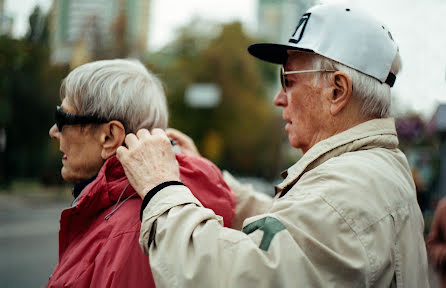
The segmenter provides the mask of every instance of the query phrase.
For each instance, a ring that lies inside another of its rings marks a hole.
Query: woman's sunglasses
[[[100,124],[109,122],[110,121],[103,118],[102,118],[94,116],[80,115],[68,113],[64,112],[60,106],[57,106],[55,114],[55,120],[57,127],[60,132],[62,131],[64,125],[93,124]]]

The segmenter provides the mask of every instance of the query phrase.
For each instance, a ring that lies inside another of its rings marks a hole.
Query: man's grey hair
[[[103,60],[85,64],[74,69],[63,81],[60,90],[60,96],[62,100],[66,98],[69,103],[75,108],[77,114],[97,116],[109,120],[119,120],[125,127],[127,133],[133,133],[142,128],[150,129],[157,128],[166,129],[168,121],[168,112],[164,90],[160,81],[156,76],[149,72],[143,64],[137,60],[131,59],[115,59],[113,60]]]
[[[313,59],[313,65],[314,69],[326,69],[342,71],[348,74],[352,81],[353,85],[353,89],[352,96],[362,101],[361,114],[367,117],[380,118],[389,117],[391,108],[391,90],[389,84],[382,83],[378,80],[370,76],[353,69],[333,60],[327,58],[317,54],[314,54]],[[401,67],[401,58],[398,51],[391,66],[391,71],[396,77]],[[317,82],[322,77],[328,80],[331,75],[327,72],[322,74],[316,74],[315,78]]]

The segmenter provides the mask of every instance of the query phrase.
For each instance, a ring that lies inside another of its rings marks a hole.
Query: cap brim
[[[310,50],[301,48],[288,45],[271,43],[257,43],[249,46],[248,51],[251,55],[264,61],[270,62],[271,63],[285,65],[288,57],[287,50],[296,50],[304,52],[313,52]]]

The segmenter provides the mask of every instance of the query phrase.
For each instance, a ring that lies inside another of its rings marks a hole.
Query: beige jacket
[[[223,227],[221,219],[210,210],[203,207],[185,186],[168,186],[153,197],[144,211],[140,237],[140,243],[145,253],[149,254],[153,274],[157,287],[415,287],[428,287],[427,260],[423,233],[423,219],[416,201],[415,189],[406,157],[397,147],[398,143],[393,119],[376,119],[362,124],[318,143],[287,171],[286,179],[276,187],[277,195],[273,201],[249,191],[232,179],[226,177],[238,195],[236,226],[245,218],[242,231]]]

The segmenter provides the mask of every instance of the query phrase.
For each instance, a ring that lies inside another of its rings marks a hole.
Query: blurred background
[[[170,111],[170,126],[183,131],[194,139],[201,153],[218,165],[266,193],[273,194],[272,184],[279,183],[278,174],[301,157],[300,152],[290,148],[285,134],[280,110],[272,105],[272,100],[279,86],[278,67],[256,60],[247,53],[247,45],[261,41],[287,41],[304,11],[316,2],[311,0],[187,0],[0,0],[0,232],[0,287],[43,287],[57,262],[57,238],[59,215],[62,209],[69,206],[72,199],[70,186],[64,184],[60,176],[61,160],[58,143],[48,137],[48,130],[53,123],[55,107],[60,104],[59,87],[63,78],[75,67],[93,60],[130,57],[138,59],[159,76],[165,85]],[[392,103],[402,149],[408,157],[417,187],[419,203],[424,215],[427,234],[438,201],[446,194],[446,39],[446,2],[441,0],[416,1],[412,0],[356,0],[364,7],[388,25],[400,49],[403,60],[403,69],[393,89]]]

